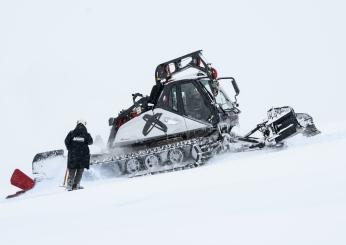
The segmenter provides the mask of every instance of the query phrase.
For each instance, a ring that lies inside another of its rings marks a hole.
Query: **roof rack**
[[[198,50],[198,51],[193,52],[158,65],[155,71],[155,79],[157,84],[167,81],[172,78],[172,76],[178,73],[190,68],[194,68],[199,70],[204,73],[210,78],[212,74],[212,70],[210,66],[202,57],[202,50]]]

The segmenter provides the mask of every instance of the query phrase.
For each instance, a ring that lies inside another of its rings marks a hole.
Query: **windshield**
[[[217,90],[213,89],[212,90],[212,86],[210,80],[200,80],[205,89],[207,90],[209,94],[215,101],[223,110],[229,110],[233,108],[232,102],[224,91],[220,85]]]

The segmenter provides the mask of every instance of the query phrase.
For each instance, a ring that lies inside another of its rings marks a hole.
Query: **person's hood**
[[[74,130],[75,132],[86,133],[87,132],[87,128],[82,124],[81,123],[77,124]]]

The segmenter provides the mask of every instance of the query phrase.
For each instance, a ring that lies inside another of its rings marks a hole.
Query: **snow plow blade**
[[[47,168],[50,168],[49,164],[47,164],[47,160],[49,160],[57,158],[62,158],[64,155],[64,150],[60,149],[61,150],[55,150],[39,153],[34,156],[32,163],[32,171],[35,181],[40,181],[43,179],[48,177],[47,174]]]
[[[62,150],[54,150],[41,153],[36,154],[33,160],[33,163],[48,159],[49,158],[55,157],[58,156],[62,156],[64,154],[64,150],[60,149]]]

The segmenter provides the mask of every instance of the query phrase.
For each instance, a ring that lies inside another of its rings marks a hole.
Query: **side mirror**
[[[220,77],[222,78],[218,78],[217,81],[222,80],[227,80],[225,79],[229,80],[227,79],[231,80],[233,88],[234,88],[236,95],[234,96],[238,96],[240,92],[239,88],[234,78],[232,77]]]
[[[234,78],[232,77],[221,77],[223,78],[218,78],[217,81],[222,80],[231,80],[232,85],[235,92],[235,97],[234,95],[235,101],[235,102],[238,106],[237,101],[237,96],[239,95],[240,91],[238,86]]]

